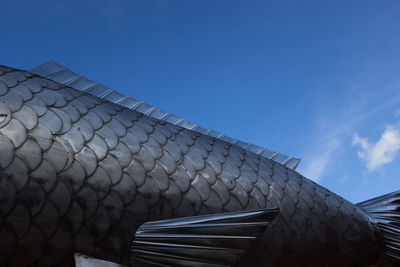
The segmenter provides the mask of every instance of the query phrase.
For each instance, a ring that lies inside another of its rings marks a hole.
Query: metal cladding
[[[268,224],[276,217],[279,211],[278,209],[264,209],[250,211],[230,212],[219,214],[204,215],[144,223],[136,232],[135,239],[132,246],[133,257],[133,265],[144,263],[154,266],[176,265],[183,266],[230,266],[238,261],[246,252],[251,242],[255,240],[265,229]]]
[[[389,261],[395,263],[400,264],[400,241],[399,237],[400,231],[400,191],[392,193],[369,200],[356,204],[368,212],[373,218],[374,223],[378,226],[384,245],[383,247],[385,256]]]
[[[127,265],[144,259],[144,254],[154,256],[150,264],[169,265],[205,264],[243,266],[359,266],[376,263],[381,255],[382,247],[389,239],[382,240],[377,234],[380,230],[363,207],[354,205],[282,164],[230,142],[158,119],[31,73],[6,67],[0,67],[0,266],[72,266],[74,253]],[[218,260],[203,252],[213,246],[222,256]],[[232,242],[214,242],[230,237]],[[187,245],[188,235],[194,237]],[[159,258],[161,254],[166,258],[164,262]],[[398,201],[389,203],[398,207]]]
[[[221,133],[216,132],[213,130],[204,128],[190,122],[183,118],[178,117],[170,113],[163,111],[157,107],[148,104],[142,101],[134,99],[133,97],[123,95],[116,91],[101,84],[89,80],[83,76],[77,74],[65,67],[52,60],[48,62],[32,69],[31,72],[41,76],[69,86],[76,89],[107,100],[114,103],[139,112],[151,117],[191,130],[220,139],[222,140],[239,146],[247,151],[251,151],[258,155],[271,159],[294,170],[295,170],[301,160],[278,152],[271,151],[266,148],[231,138]]]

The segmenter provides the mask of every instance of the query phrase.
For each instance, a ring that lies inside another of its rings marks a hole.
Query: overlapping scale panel
[[[73,73],[72,71],[52,60],[48,62],[32,69],[31,72],[69,86],[78,90],[86,92],[109,101],[115,103],[157,119],[163,120],[175,125],[220,139],[239,146],[248,151],[254,152],[258,155],[271,159],[294,170],[296,169],[301,159],[294,158],[256,145],[230,138],[221,133],[208,129],[203,128],[186,120],[186,119],[179,117],[139,100],[137,100],[132,97],[123,95],[116,91],[101,84],[91,81],[80,75]]]

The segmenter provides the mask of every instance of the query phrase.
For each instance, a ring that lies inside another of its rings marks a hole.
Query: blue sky
[[[2,0],[0,11],[0,64],[28,69],[52,59],[89,78],[180,116],[200,125],[302,159],[298,171],[347,199],[356,202],[396,190],[400,190],[400,90],[400,3],[396,1],[239,1],[229,0],[177,1],[161,0],[103,1],[36,1]]]

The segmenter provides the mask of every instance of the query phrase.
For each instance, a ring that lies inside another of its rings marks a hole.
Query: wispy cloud
[[[349,178],[349,177],[347,174],[343,176],[339,179],[339,183],[343,184],[347,182]]]
[[[375,144],[368,141],[368,138],[363,138],[357,135],[354,136],[352,145],[358,145],[362,148],[357,152],[359,158],[364,161],[369,172],[373,171],[380,167],[393,161],[397,154],[398,150],[400,150],[400,128],[392,125],[388,125],[378,141]]]
[[[324,176],[327,168],[329,164],[332,160],[334,154],[338,149],[342,143],[340,136],[344,133],[341,132],[345,129],[333,132],[328,135],[320,137],[316,142],[317,145],[303,157],[303,163],[304,165],[300,167],[300,172],[305,176],[317,182]]]
[[[328,175],[347,148],[347,144],[352,141],[354,134],[363,122],[375,114],[383,110],[396,105],[400,102],[400,95],[395,93],[400,85],[400,81],[396,80],[389,84],[381,85],[382,90],[379,91],[369,87],[360,85],[355,89],[350,91],[349,95],[343,99],[343,105],[337,108],[337,112],[330,116],[322,116],[315,121],[315,129],[313,133],[313,141],[304,151],[302,158],[302,162],[298,169],[303,175],[317,182],[321,181],[322,178]],[[368,144],[371,152],[372,149],[379,150],[378,148],[372,147],[373,144]],[[369,157],[370,154],[365,150],[365,157]],[[391,155],[386,152],[383,156]],[[378,146],[385,145],[378,142]],[[357,99],[354,99],[354,95],[357,95]],[[389,134],[394,133],[389,130]],[[400,130],[396,127],[396,131]]]

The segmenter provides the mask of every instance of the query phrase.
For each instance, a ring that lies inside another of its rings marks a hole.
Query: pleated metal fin
[[[253,152],[259,155],[273,160],[293,170],[296,169],[301,159],[291,157],[250,143],[240,141],[229,137],[221,133],[208,129],[203,128],[190,122],[185,119],[164,111],[154,106],[152,106],[144,102],[122,94],[101,84],[91,81],[84,77],[75,73],[63,66],[52,60],[30,70],[33,73],[41,76],[69,86],[78,90],[87,92],[93,95],[142,113],[155,118],[166,121],[175,125],[223,140],[239,146],[246,150]]]
[[[387,261],[397,266],[400,265],[400,190],[392,193],[368,200],[357,204],[360,207],[369,213],[373,218],[380,231],[384,245],[384,253]]]
[[[247,250],[253,240],[263,233],[266,227],[279,213],[279,209],[261,209],[257,210],[225,213],[190,217],[143,223],[137,231],[132,246],[132,264],[142,266],[205,266],[209,267],[214,266],[229,266],[235,263]]]

